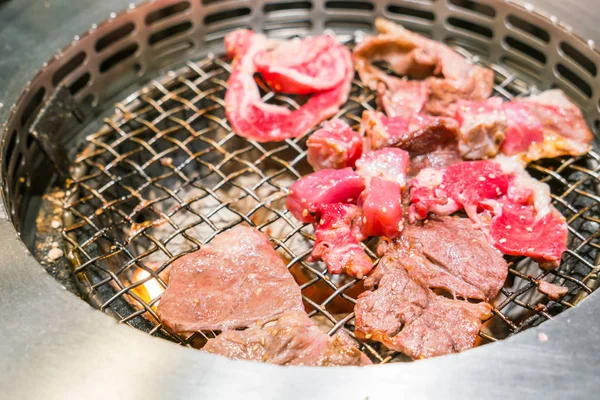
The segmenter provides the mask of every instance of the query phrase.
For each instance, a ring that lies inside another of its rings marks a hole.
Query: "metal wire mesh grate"
[[[299,224],[284,207],[288,187],[299,177],[311,171],[305,159],[305,137],[276,143],[262,144],[241,138],[232,133],[224,114],[224,96],[231,64],[222,58],[209,56],[170,73],[115,105],[115,113],[98,132],[88,137],[76,159],[65,200],[64,233],[66,248],[81,289],[91,303],[123,322],[152,334],[197,347],[216,332],[203,332],[186,336],[174,335],[164,330],[154,309],[168,281],[169,267],[174,260],[198,248],[218,234],[240,223],[256,226],[271,237],[276,248],[301,287],[306,307],[313,319],[332,334],[339,329],[353,330],[353,307],[362,288],[362,281],[340,276],[329,276],[323,264],[306,262],[312,246],[312,227]],[[564,158],[530,165],[530,173],[551,186],[555,205],[567,218],[570,228],[569,249],[557,271],[544,272],[527,259],[511,258],[509,278],[494,304],[494,315],[483,325],[480,343],[497,340],[543,322],[580,301],[596,287],[598,267],[598,193],[599,155],[591,151],[586,157]],[[337,114],[354,125],[358,124],[363,110],[376,108],[375,95],[355,80],[348,103]],[[536,89],[502,67],[489,65],[496,73],[495,93],[509,99]],[[552,301],[535,289],[540,279],[567,286],[570,293],[560,301]],[[387,350],[376,343],[363,343],[363,348],[376,363],[403,360],[402,356]],[[275,94],[259,82],[265,101],[297,108],[299,99]],[[462,51],[475,62],[486,63]]]

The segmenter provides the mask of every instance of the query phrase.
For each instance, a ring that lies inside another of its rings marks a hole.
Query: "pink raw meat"
[[[341,84],[347,75],[347,66],[346,59],[349,51],[334,38],[330,36],[318,36],[302,39],[297,39],[279,42],[271,48],[265,49],[258,53],[254,59],[256,66],[257,72],[261,73],[269,86],[278,92],[294,94],[308,94],[331,89]]]
[[[317,209],[320,216],[319,222],[315,224],[315,234],[316,240],[311,255],[310,260],[322,260],[326,263],[329,273],[334,274],[346,273],[351,276],[362,278],[372,269],[373,265],[371,260],[361,247],[361,241],[365,239],[361,231],[361,212],[358,206],[346,204],[324,204]]]
[[[315,214],[322,205],[336,203],[355,203],[358,197],[365,187],[363,179],[349,167],[337,170],[327,169],[318,171],[303,177],[294,183],[290,188],[286,203],[288,209],[294,217],[303,222],[307,223],[315,221]]]
[[[541,217],[536,218],[536,213],[532,206],[515,204],[510,202],[506,202],[500,208],[501,212],[493,217],[489,229],[489,235],[494,246],[505,254],[530,257],[537,261],[543,268],[553,268],[559,265],[562,253],[566,250],[566,244],[568,233],[568,228],[564,217],[555,209]]]
[[[235,56],[232,70],[228,83],[228,89],[225,96],[225,109],[228,120],[236,134],[259,142],[278,141],[303,135],[322,121],[334,115],[347,100],[354,74],[349,52],[343,52],[340,56],[346,65],[345,76],[342,82],[331,89],[317,93],[310,97],[307,102],[298,109],[293,111],[285,107],[269,104],[263,102],[253,76],[256,71],[254,59],[257,54],[265,49],[268,43],[266,37],[248,30],[237,30],[225,36],[225,45],[229,55]]]
[[[363,154],[356,163],[356,172],[368,182],[370,178],[376,177],[397,183],[403,189],[405,188],[407,171],[410,161],[409,154],[404,150],[393,148],[386,148],[374,151]]]
[[[315,171],[323,169],[337,169],[347,167],[354,167],[356,160],[361,156],[362,150],[362,136],[357,132],[352,130],[350,126],[340,119],[334,119],[324,123],[321,129],[319,129],[310,136],[307,142],[307,159],[309,163]]]
[[[363,208],[362,227],[363,236],[385,236],[389,238],[393,238],[398,237],[403,228],[403,216],[401,200],[401,188],[398,183],[389,180],[373,177],[369,182],[366,189],[362,194],[359,200],[359,205]]]
[[[531,109],[531,105],[525,102],[519,101],[513,102],[508,102],[504,104],[504,109],[507,121],[507,127],[506,136],[501,148],[502,153],[508,155],[514,155],[520,153],[526,153],[532,144],[543,142],[543,125]]]
[[[429,211],[441,215],[448,215],[464,208],[470,218],[477,223],[479,220],[477,212],[483,201],[497,199],[507,193],[509,184],[509,176],[504,173],[499,163],[488,160],[464,162],[452,165],[444,169],[438,170],[428,168],[421,171],[411,183],[410,199],[412,203],[409,216],[412,219],[425,219]]]

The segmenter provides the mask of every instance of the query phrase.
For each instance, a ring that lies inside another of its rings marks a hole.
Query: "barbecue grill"
[[[234,136],[224,115],[223,99],[231,65],[222,55],[222,37],[234,28],[249,27],[279,38],[329,33],[351,46],[371,30],[375,16],[383,16],[450,45],[474,63],[493,68],[496,77],[495,94],[508,99],[553,87],[562,88],[582,109],[596,136],[600,127],[600,95],[597,91],[600,57],[593,42],[580,38],[566,25],[528,5],[487,0],[305,2],[164,0],[138,4],[66,5],[41,2],[33,6],[60,14],[63,7],[78,15],[73,26],[60,27],[47,45],[61,49],[23,86],[8,85],[7,93],[0,98],[3,129],[1,158],[3,203],[1,229],[5,232],[0,284],[6,333],[15,335],[0,345],[18,365],[1,373],[8,382],[35,362],[41,370],[34,377],[62,377],[43,383],[63,390],[84,393],[98,383],[85,381],[112,370],[110,384],[102,385],[102,397],[118,392],[149,397],[195,390],[206,395],[244,388],[258,398],[308,390],[317,397],[347,393],[357,399],[384,393],[390,385],[413,394],[434,392],[434,388],[422,386],[434,379],[450,395],[500,393],[506,388],[499,381],[525,375],[524,391],[545,383],[557,398],[570,388],[593,390],[586,367],[598,361],[595,316],[600,304],[593,291],[598,287],[599,256],[600,158],[596,145],[586,156],[537,162],[529,166],[530,174],[551,186],[554,204],[569,221],[569,247],[559,268],[548,273],[526,259],[510,259],[509,278],[480,333],[479,348],[457,355],[412,363],[372,342],[360,343],[365,353],[379,366],[360,369],[285,368],[223,359],[184,347],[200,347],[215,331],[176,336],[164,329],[155,311],[173,261],[208,242],[216,235],[240,223],[256,226],[272,238],[274,246],[298,281],[311,317],[331,335],[341,329],[353,334],[353,306],[361,284],[355,279],[329,276],[322,264],[307,262],[314,237],[310,226],[299,225],[284,208],[285,197],[292,182],[310,171],[305,155],[307,135],[277,143],[262,144]],[[363,110],[375,109],[375,95],[355,79],[349,101],[337,115],[357,125]],[[559,301],[550,300],[536,289],[539,279],[568,287],[569,294]],[[301,99],[275,94],[259,84],[266,101],[297,107]],[[66,32],[89,20],[102,21],[83,34],[65,41]],[[18,388],[33,397],[46,386]],[[57,353],[71,377],[63,376],[57,369]],[[80,299],[64,291],[44,271],[51,275]],[[282,378],[275,382],[260,377],[271,374]],[[92,311],[85,302],[109,315]]]

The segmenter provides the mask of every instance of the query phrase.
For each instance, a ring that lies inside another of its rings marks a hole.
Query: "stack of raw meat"
[[[507,102],[492,96],[493,71],[470,63],[446,45],[423,37],[381,18],[375,23],[380,35],[364,38],[351,53],[333,38],[322,36],[289,42],[275,41],[243,29],[228,34],[224,45],[234,61],[225,102],[228,119],[236,134],[259,141],[273,141],[302,136],[336,113],[346,101],[354,74],[352,63],[364,85],[377,92],[380,111],[365,111],[358,132],[340,118],[324,122],[307,140],[307,159],[316,171],[298,180],[290,188],[286,206],[297,220],[314,226],[315,243],[310,258],[324,261],[330,274],[346,274],[366,281],[355,307],[355,333],[359,339],[374,340],[416,359],[461,351],[473,346],[483,320],[491,315],[491,301],[501,290],[508,272],[503,254],[532,257],[544,269],[556,268],[566,247],[568,228],[564,217],[553,207],[548,186],[530,177],[523,167],[532,160],[563,155],[582,155],[590,149],[591,136],[580,111],[559,89]],[[252,229],[239,227],[216,237],[211,245],[181,259],[173,266],[170,283],[158,309],[164,324],[175,333],[210,329],[225,331],[206,345],[205,350],[232,357],[268,361],[280,364],[361,365],[369,362],[343,332],[330,338],[320,332],[304,313],[299,289],[263,235]],[[262,102],[253,74],[259,73],[274,91],[311,96],[306,103],[295,110]],[[380,237],[379,263],[375,269],[361,242],[370,237]],[[540,289],[558,298],[566,294],[540,285]],[[390,75],[376,65],[384,62],[395,75]]]

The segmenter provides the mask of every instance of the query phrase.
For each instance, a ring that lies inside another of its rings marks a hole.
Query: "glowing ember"
[[[154,278],[152,278],[131,290],[137,295],[145,302],[149,304],[157,297],[164,292],[165,288]],[[132,283],[136,283],[144,280],[151,276],[150,273],[145,270],[141,269],[137,269],[133,274]],[[160,301],[156,301],[152,306],[153,309],[156,309],[156,307]]]

